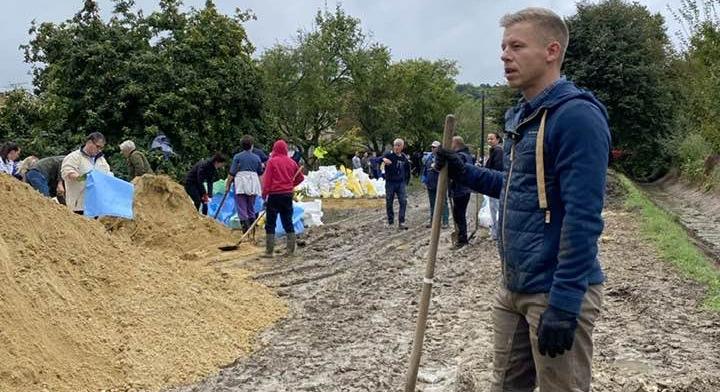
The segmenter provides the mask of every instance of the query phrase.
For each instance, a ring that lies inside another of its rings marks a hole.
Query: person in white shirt
[[[93,170],[97,170],[105,173],[110,174],[110,167],[103,155],[102,151],[106,142],[104,135],[99,132],[93,132],[87,136],[84,146],[68,154],[63,160],[61,167],[61,177],[65,181],[66,195],[66,204],[74,213],[83,214],[84,210],[84,199],[85,181],[88,173]]]

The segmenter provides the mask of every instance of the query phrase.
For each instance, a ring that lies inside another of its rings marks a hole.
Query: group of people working
[[[274,253],[276,226],[278,215],[286,236],[286,255],[293,255],[296,247],[296,236],[292,222],[293,204],[293,189],[304,180],[300,164],[300,155],[297,149],[290,155],[287,143],[281,139],[276,141],[269,157],[263,150],[254,146],[254,138],[248,134],[241,138],[241,150],[233,156],[225,183],[225,198],[232,190],[237,213],[243,232],[248,231],[258,216],[255,206],[256,198],[261,195],[265,202],[265,216],[266,246],[265,257],[272,257]],[[200,209],[205,216],[208,212],[208,206],[213,190],[213,184],[218,178],[218,169],[227,165],[227,159],[222,153],[216,153],[213,157],[197,162],[185,176],[185,190],[193,201],[196,209]]]
[[[488,143],[492,145],[485,167],[477,166],[459,138],[453,140],[453,148],[446,149],[434,142],[425,183],[429,190],[436,186],[435,173],[446,167],[451,180],[452,200],[460,206],[467,205],[466,196],[469,191],[485,194],[498,201],[491,202],[491,208],[503,210],[493,222],[502,269],[499,286],[493,302],[494,347],[492,391],[576,391],[590,392],[592,378],[593,330],[602,305],[604,274],[598,258],[598,241],[603,229],[602,211],[611,139],[605,107],[589,92],[579,88],[561,76],[562,63],[569,43],[569,31],[563,19],[552,11],[540,8],[527,8],[503,17],[500,22],[503,29],[501,59],[508,84],[522,93],[521,101],[506,113],[505,144],[501,147],[499,134],[488,135]],[[243,137],[242,150],[233,159],[225,189],[235,186],[235,200],[246,222],[256,216],[249,207],[259,192],[266,200],[267,257],[273,254],[275,221],[278,214],[288,235],[288,252],[293,253],[295,239],[291,220],[293,188],[304,179],[298,164],[288,154],[287,144],[281,140],[275,142],[271,156],[266,161],[253,151],[252,138]],[[50,180],[54,171],[63,182],[68,206],[75,211],[82,206],[82,182],[90,169],[110,171],[102,153],[106,141],[101,133],[88,135],[85,145],[62,159],[29,167],[31,181]],[[395,223],[392,204],[396,195],[400,200],[398,229],[405,229],[406,185],[410,175],[410,161],[403,152],[404,142],[399,138],[393,142],[393,150],[382,157],[385,170],[388,225]],[[198,186],[227,161],[223,156],[217,155],[194,166],[186,178],[186,188],[198,207],[207,202],[212,183],[206,188]],[[17,164],[21,149],[15,144],[6,142],[0,149],[0,171],[23,179]]]
[[[99,132],[92,132],[85,138],[85,142],[82,146],[66,155],[60,155],[41,158],[31,155],[20,161],[21,148],[16,142],[7,142],[0,149],[0,173],[8,174],[28,184],[46,197],[55,198],[59,203],[67,205],[74,213],[83,214],[84,210],[84,198],[85,182],[90,171],[95,170],[112,175],[110,167],[103,154],[106,141],[104,135]],[[127,161],[128,171],[131,178],[153,172],[145,155],[136,150],[135,144],[129,139],[120,144],[121,152]]]

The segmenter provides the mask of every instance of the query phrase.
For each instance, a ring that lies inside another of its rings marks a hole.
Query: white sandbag
[[[311,201],[305,202],[299,202],[293,203],[304,209],[303,219],[303,223],[305,227],[319,226],[323,225],[322,218],[323,214],[322,209],[322,199],[316,199]]]
[[[489,198],[488,196],[484,195],[483,198],[482,206],[478,213],[478,221],[479,225],[483,227],[488,228],[492,225],[492,219],[490,211]]]

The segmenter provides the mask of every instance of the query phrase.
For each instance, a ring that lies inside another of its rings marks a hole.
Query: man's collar
[[[538,95],[531,99],[527,101],[523,96],[519,101],[520,106],[525,109],[526,108],[531,111],[537,109],[542,103],[549,96],[553,89],[561,83],[565,81],[565,76],[561,76],[561,77],[542,90]]]

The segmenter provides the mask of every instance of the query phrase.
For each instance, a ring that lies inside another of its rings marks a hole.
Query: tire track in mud
[[[402,391],[416,320],[417,308],[429,239],[425,194],[412,194],[408,207],[409,231],[401,232],[384,227],[384,210],[358,210],[339,217],[340,223],[312,229],[304,237],[305,245],[294,260],[255,261],[257,281],[275,287],[290,302],[290,316],[261,336],[257,350],[250,358],[240,359],[197,385],[178,388],[174,392],[240,391]],[[639,242],[634,216],[611,205],[605,214],[607,228],[601,242],[601,256],[607,272],[605,307],[595,332],[594,391],[621,392],[695,392],[720,390],[720,316],[702,309],[703,287],[678,277],[673,269],[657,260],[654,250]],[[492,370],[492,326],[490,314],[492,299],[500,277],[499,259],[494,243],[488,240],[485,231],[480,232],[472,245],[457,251],[449,250],[449,229],[442,233],[418,386],[419,391],[487,391]]]

